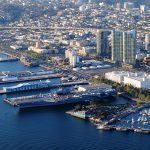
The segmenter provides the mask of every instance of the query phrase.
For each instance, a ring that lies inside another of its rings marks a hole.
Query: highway
[[[21,27],[15,26],[14,27],[8,26],[0,26],[0,30],[10,30],[19,29],[23,29],[38,30],[64,30],[75,31],[79,30],[80,31],[94,31],[94,32],[98,29],[94,28],[81,28],[67,27],[37,27],[25,26]]]

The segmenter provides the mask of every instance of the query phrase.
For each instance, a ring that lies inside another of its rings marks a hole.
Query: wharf
[[[85,111],[84,110],[80,111],[76,111],[72,110],[74,111],[67,111],[66,113],[74,117],[86,120],[86,119],[90,119],[88,118],[92,116]]]
[[[54,68],[43,65],[38,65],[42,68],[46,69],[50,70],[48,69],[52,69]]]
[[[1,50],[0,53],[3,54],[4,54],[12,58],[18,58],[18,59],[20,58],[14,55],[15,54],[10,54],[6,52]]]
[[[14,61],[18,61],[20,59],[16,58],[2,58],[1,57],[0,62],[5,62]]]
[[[0,81],[0,84],[17,83],[18,82],[35,81],[38,80],[51,79],[64,77],[64,75],[58,74],[50,74],[52,75],[47,75],[35,76],[21,77],[15,80]]]
[[[51,71],[50,73],[52,74],[54,72],[52,70],[42,69],[43,70],[39,70],[29,71],[30,70],[24,71],[13,72],[9,72],[5,71],[7,72],[4,71],[0,72],[1,75],[14,76],[18,76],[16,77],[21,76],[32,76],[32,74],[34,74],[46,72]]]
[[[4,103],[5,102],[10,105],[15,107],[16,105],[17,107],[17,104],[8,100],[9,99],[4,99]]]
[[[0,94],[5,94],[19,92],[27,91],[31,91],[45,89],[55,88],[66,87],[74,86],[79,85],[85,85],[90,84],[86,81],[80,81],[76,82],[70,82],[57,84],[46,86],[36,87],[38,88],[32,89],[23,89],[19,91],[11,91],[13,92],[9,91],[0,90]]]

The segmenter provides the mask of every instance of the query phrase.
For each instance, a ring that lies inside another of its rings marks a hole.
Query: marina
[[[150,104],[144,104],[143,106],[137,107],[132,107],[126,116],[119,117],[113,118],[113,122],[112,120],[107,122],[101,123],[98,124],[97,127],[98,130],[106,130],[106,129],[119,131],[122,132],[133,132],[137,133],[150,134],[150,126],[149,128],[150,122],[150,113],[149,115],[150,109]],[[133,112],[132,110],[133,108]]]
[[[109,131],[126,132],[138,133],[145,134],[150,134],[150,103],[146,103],[148,104],[143,104],[140,106],[134,105],[136,104],[129,105],[125,104],[121,105],[106,105],[102,106],[97,104],[97,106],[90,105],[86,107],[80,107],[79,111],[78,109],[77,111],[76,108],[71,111],[67,111],[66,113],[70,115],[81,119],[85,119],[90,121],[91,122],[95,125],[97,130]]]

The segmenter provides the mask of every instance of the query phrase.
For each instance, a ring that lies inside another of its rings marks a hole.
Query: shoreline
[[[140,106],[135,105],[131,106],[130,106],[126,109],[120,112],[120,114],[117,114],[119,115],[112,118],[113,119],[103,121],[98,117],[93,117],[93,114],[87,113],[86,112],[88,111],[84,110],[81,110],[77,111],[73,110],[67,111],[66,114],[68,114],[72,116],[83,120],[87,120],[91,122],[96,126],[96,129],[101,130],[108,130],[125,131],[132,131],[137,133],[140,132],[138,133],[143,133],[150,134],[150,129],[144,128],[138,129],[140,128],[133,127],[135,128],[130,128],[123,126],[121,127],[117,125],[115,126],[114,127],[113,123],[120,121],[124,118],[125,118],[130,115],[138,113],[144,109],[149,108],[150,108],[150,101],[149,103],[145,103]],[[95,108],[98,109],[98,108],[99,107]],[[119,110],[119,107],[118,108]],[[132,123],[132,120],[131,121]]]

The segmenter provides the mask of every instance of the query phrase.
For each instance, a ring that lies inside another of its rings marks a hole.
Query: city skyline
[[[78,0],[0,0],[0,150],[87,150],[147,150],[150,146],[149,142],[150,126],[150,20],[150,9],[149,0]]]

